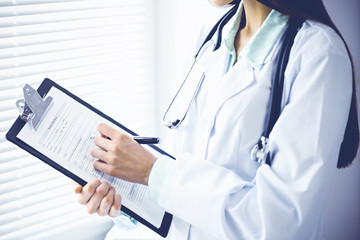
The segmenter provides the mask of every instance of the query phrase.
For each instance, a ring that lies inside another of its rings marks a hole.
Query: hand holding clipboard
[[[122,210],[129,215],[164,237],[167,235],[172,218],[171,214],[166,212],[148,198],[146,186],[122,180],[99,171],[93,168],[94,159],[89,153],[95,147],[93,139],[99,135],[96,127],[99,123],[103,122],[115,129],[121,130],[131,136],[136,136],[136,134],[121,124],[112,119],[49,79],[45,79],[42,83],[37,91],[40,96],[47,96],[53,99],[53,103],[49,103],[47,107],[44,111],[39,111],[44,114],[34,127],[31,125],[36,122],[26,123],[20,116],[15,122],[6,135],[7,139],[30,153],[62,173],[83,185],[95,178],[101,181],[106,181],[110,183],[122,197],[123,203]],[[155,156],[159,156],[163,154],[170,156],[159,148],[153,145],[149,145],[144,147]],[[37,108],[32,104],[32,108]],[[38,100],[35,105],[38,106]],[[25,104],[27,100],[25,96]]]

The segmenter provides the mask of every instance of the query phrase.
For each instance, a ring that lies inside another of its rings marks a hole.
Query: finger
[[[112,176],[113,175],[110,175],[115,173],[111,171],[111,166],[105,162],[101,161],[97,160],[99,161],[94,161],[93,166],[95,169],[105,173]]]
[[[88,202],[93,194],[95,193],[96,188],[100,185],[100,181],[98,179],[94,179],[82,188],[81,194],[79,196],[78,201],[79,203],[84,205],[84,204],[88,203]]]
[[[80,194],[82,190],[82,186],[79,184],[75,183],[74,186],[74,190],[75,194]]]
[[[100,123],[97,127],[97,129],[102,136],[105,136],[110,138],[111,139],[115,139],[116,133],[117,135],[117,130],[108,125],[104,123]]]
[[[100,206],[97,212],[100,216],[104,216],[109,214],[109,212],[114,200],[115,189],[112,187],[111,186],[108,192],[105,196],[101,201]]]
[[[109,215],[111,217],[116,217],[120,214],[121,208],[121,196],[119,194],[115,194],[114,197],[114,201],[112,207],[110,208]]]
[[[99,209],[101,202],[104,197],[108,192],[110,188],[110,187],[109,183],[105,182],[103,182],[97,187],[95,192],[92,196],[87,204],[88,213],[91,214],[95,212]]]
[[[97,159],[101,160],[105,162],[109,162],[108,161],[111,155],[110,153],[100,149],[96,148],[92,149],[90,153],[91,155],[92,156]]]
[[[107,151],[108,151],[109,147],[111,144],[111,140],[106,137],[105,137],[97,136],[99,137],[95,137],[94,140],[95,145],[96,145],[102,149],[103,149]]]

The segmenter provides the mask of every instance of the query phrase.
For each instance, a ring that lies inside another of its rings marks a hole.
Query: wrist
[[[156,157],[152,158],[148,161],[148,166],[147,166],[143,182],[144,185],[148,186],[149,179],[151,171],[157,159]]]

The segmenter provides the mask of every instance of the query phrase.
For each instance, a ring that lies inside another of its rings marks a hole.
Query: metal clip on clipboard
[[[50,106],[53,102],[53,97],[49,96],[44,100],[35,89],[34,89],[28,84],[26,84],[23,88],[24,99],[21,99],[16,101],[16,105],[18,109],[20,114],[20,118],[31,125],[35,131],[39,125],[39,124],[46,113]]]

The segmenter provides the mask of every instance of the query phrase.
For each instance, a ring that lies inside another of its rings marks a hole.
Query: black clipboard
[[[24,126],[25,126],[26,122],[19,116],[13,124],[9,130],[6,135],[6,139],[18,146],[65,175],[83,186],[86,185],[87,182],[63,167],[58,164],[17,137],[17,136]],[[81,99],[64,88],[60,86],[53,81],[47,78],[45,78],[37,90],[40,96],[46,96],[52,87],[56,88],[87,108],[116,125],[126,132],[132,135],[137,136],[137,134],[132,131],[113,119]],[[168,233],[171,223],[172,219],[172,215],[166,211],[162,220],[160,228],[158,228],[147,221],[126,207],[122,206],[121,210],[138,221],[157,233],[162,237],[166,237]],[[158,147],[154,145],[147,145],[160,153],[168,156],[174,159],[173,157]]]

